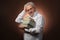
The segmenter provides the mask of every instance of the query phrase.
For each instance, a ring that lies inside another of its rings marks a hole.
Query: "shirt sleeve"
[[[29,32],[36,33],[41,33],[39,32],[43,31],[44,23],[44,19],[41,15],[40,18],[39,16],[36,22],[36,26],[34,28],[30,28],[29,31]]]
[[[15,20],[15,22],[20,23],[22,22],[22,17],[23,17],[25,13],[24,9],[17,17]]]

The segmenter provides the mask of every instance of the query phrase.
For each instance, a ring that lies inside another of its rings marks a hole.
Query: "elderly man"
[[[27,29],[27,28],[22,25],[19,25],[20,28],[24,28],[24,32],[25,30],[24,35],[24,40],[42,40],[43,34],[44,21],[44,19],[42,15],[37,11],[35,6],[33,2],[29,2],[24,5],[24,9],[17,17],[15,21],[16,22],[21,24],[23,21],[24,16],[27,14],[29,14],[31,20],[32,18],[35,22],[35,26],[32,28]]]

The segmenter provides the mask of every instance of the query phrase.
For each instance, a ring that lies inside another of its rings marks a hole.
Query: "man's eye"
[[[30,10],[32,9],[31,7]]]
[[[24,10],[27,12],[29,10]]]
[[[29,8],[31,9],[26,10],[26,12],[27,12],[33,8]]]
[[[27,11],[29,11],[28,9]]]
[[[25,10],[28,11],[30,10]]]

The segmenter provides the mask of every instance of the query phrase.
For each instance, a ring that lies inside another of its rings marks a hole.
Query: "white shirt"
[[[33,17],[30,18],[34,19],[35,23],[36,21],[36,26],[34,28],[26,29],[25,30],[25,31],[30,32],[34,32],[35,30],[35,33],[41,33],[39,32],[43,31],[44,23],[44,19],[42,15],[36,11],[36,13],[35,11]],[[20,23],[23,21],[22,18],[24,16],[25,12],[24,9],[17,17],[15,21],[15,22]]]

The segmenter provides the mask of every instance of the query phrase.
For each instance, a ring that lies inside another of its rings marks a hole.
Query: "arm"
[[[23,20],[22,20],[25,13],[25,10],[23,10],[17,17],[15,20],[15,22],[19,23],[18,26],[19,28],[23,29],[24,28],[23,25],[19,24],[23,22]]]
[[[22,22],[22,19],[25,13],[24,9],[17,17],[15,20],[15,22],[20,23]]]
[[[40,33],[43,29],[44,23],[44,19],[41,15],[41,17],[38,17],[35,28],[31,28],[28,30],[27,28],[26,31],[33,33]]]

